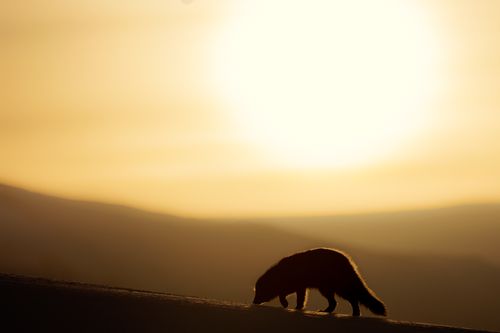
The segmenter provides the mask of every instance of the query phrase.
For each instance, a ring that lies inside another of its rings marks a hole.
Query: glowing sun
[[[234,4],[215,44],[215,64],[214,69],[216,85],[228,102],[229,117],[234,120],[242,140],[268,153],[275,162],[292,167],[340,167],[371,163],[392,154],[418,135],[422,135],[431,120],[426,108],[436,82],[435,71],[436,55],[439,51],[437,42],[424,11],[413,2],[394,0],[338,1],[242,0]]]

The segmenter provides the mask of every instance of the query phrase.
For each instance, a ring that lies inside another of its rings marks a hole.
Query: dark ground
[[[401,322],[378,318],[326,315],[315,312],[299,312],[264,306],[256,306],[190,297],[100,286],[47,280],[0,274],[0,296],[2,312],[2,327],[14,332],[200,332],[324,332],[328,330],[336,332],[381,332],[396,333],[413,332],[459,333],[486,332],[466,329],[406,322]]]

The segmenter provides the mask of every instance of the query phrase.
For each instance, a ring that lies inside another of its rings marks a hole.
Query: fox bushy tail
[[[371,312],[377,315],[386,316],[387,314],[387,310],[385,304],[377,297],[373,291],[364,284],[363,285],[363,286],[359,300],[361,304],[368,308]]]

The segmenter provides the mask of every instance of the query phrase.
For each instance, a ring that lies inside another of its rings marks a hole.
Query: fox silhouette
[[[283,308],[288,307],[287,295],[297,293],[297,302],[296,309],[300,310],[304,308],[307,289],[316,288],[328,301],[328,307],[322,311],[330,313],[334,311],[337,304],[335,294],[346,300],[352,305],[352,316],[360,316],[360,304],[366,307],[375,314],[386,316],[387,312],[384,304],[366,284],[357,269],[356,265],[348,255],[340,251],[327,248],[316,248],[304,252],[300,252],[284,258],[267,270],[256,282],[253,304],[261,304],[278,297]]]

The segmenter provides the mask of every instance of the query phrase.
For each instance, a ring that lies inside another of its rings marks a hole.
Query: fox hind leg
[[[351,305],[353,313],[352,312],[352,316],[360,316],[360,309],[358,300],[352,299],[350,299],[348,300]]]
[[[328,301],[328,307],[322,311],[325,312],[330,313],[334,311],[337,305],[337,301],[335,299],[334,295],[335,293],[331,290],[321,288],[319,291],[323,297],[324,296]]]

